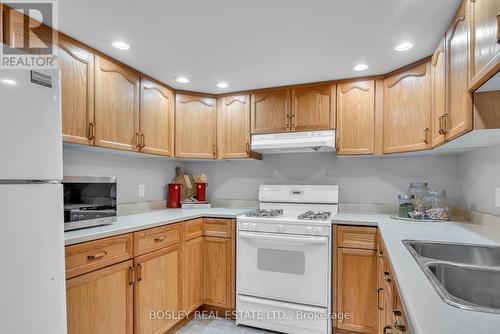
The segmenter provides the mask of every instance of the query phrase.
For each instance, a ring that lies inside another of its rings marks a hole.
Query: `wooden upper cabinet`
[[[194,95],[176,94],[176,109],[175,113],[176,117],[175,126],[175,157],[191,158],[214,159],[217,157],[216,134],[216,115],[217,111],[215,98]]]
[[[63,141],[69,143],[93,145],[94,141],[95,128],[94,119],[94,57],[93,53],[85,49],[83,45],[65,36],[60,34],[58,39],[59,57],[59,61],[61,72],[61,89],[62,121]]]
[[[445,131],[447,140],[452,139],[465,133],[472,129],[472,99],[468,89],[468,16],[466,10],[466,1],[460,7],[455,16],[446,34],[446,40],[447,84],[447,108],[446,127]]]
[[[272,91],[253,93],[251,96],[251,133],[256,134],[269,133],[286,132],[290,131],[291,103],[291,94],[290,90],[274,90]]]
[[[127,150],[137,150],[140,142],[139,129],[139,75],[136,71],[118,63],[96,55],[95,58],[95,113],[96,135],[95,144],[99,146]]]
[[[141,75],[140,94],[140,120],[141,150],[142,152],[167,156],[173,156],[174,146],[174,120],[175,106],[174,93],[164,86]]]
[[[430,63],[426,62],[404,71],[390,76],[385,79],[384,105],[384,153],[392,153],[430,149],[431,111],[430,88]]]
[[[470,51],[470,78],[471,82],[475,82],[485,75],[489,70],[500,62],[500,0],[470,0],[470,40],[471,44]]]
[[[250,156],[250,95],[236,95],[234,96],[225,96],[220,99],[220,113],[218,119],[219,125],[218,129],[219,141],[219,156],[222,158],[242,158]]]
[[[68,334],[102,333],[117,334],[133,334],[133,296],[134,290],[132,270],[133,262],[130,260],[67,280],[66,285],[67,329]]]
[[[180,245],[169,247],[135,258],[135,275],[136,281],[134,295],[135,328],[134,333],[139,334],[164,333],[168,330],[176,323],[178,314],[181,309],[181,252]],[[163,311],[168,315],[164,318],[160,319],[150,319],[150,311]]]
[[[290,125],[291,131],[303,131],[329,129],[335,128],[335,85],[322,85],[316,86],[296,88],[292,90],[292,102],[291,123]]]
[[[373,154],[375,142],[375,85],[374,81],[360,81],[340,84],[337,87],[337,154],[343,155],[356,154]]]
[[[447,117],[446,108],[446,69],[445,44],[445,40],[443,39],[438,46],[431,59],[431,89],[432,129],[432,147],[435,147],[445,142],[445,133]]]

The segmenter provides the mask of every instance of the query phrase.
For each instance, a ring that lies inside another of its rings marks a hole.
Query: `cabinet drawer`
[[[190,220],[183,223],[183,240],[185,241],[193,239],[199,237],[203,236],[203,218],[199,218],[199,219]]]
[[[123,261],[129,259],[133,256],[132,243],[133,238],[132,234],[127,234],[114,237],[93,241],[75,245],[67,246],[65,249],[66,275],[67,279]]]
[[[376,228],[372,227],[365,227],[343,226],[339,226],[337,230],[338,232],[338,247],[351,248],[377,250],[376,239]]]
[[[181,228],[180,224],[174,224],[145,230],[134,233],[134,255],[136,256],[145,254],[165,247],[170,246],[177,244],[181,242]]]
[[[226,219],[204,218],[204,236],[218,237],[231,238],[232,236],[232,230],[234,223],[232,219]]]

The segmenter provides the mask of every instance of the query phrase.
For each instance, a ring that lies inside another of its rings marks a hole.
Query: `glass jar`
[[[418,212],[425,212],[425,211],[428,207],[428,206],[425,201],[425,198],[429,192],[428,184],[425,182],[418,183],[414,182],[415,183],[410,183],[410,185],[407,191],[407,195],[414,196],[413,200],[414,210]]]
[[[414,209],[413,201],[414,197],[413,195],[401,194],[399,195],[398,196],[398,204],[399,202],[398,211],[398,216],[402,218],[409,218],[409,212],[413,211]]]
[[[428,195],[425,197],[425,201],[428,205],[428,207],[425,211],[426,217],[427,219],[438,220],[449,220],[449,203],[446,191],[429,191]]]

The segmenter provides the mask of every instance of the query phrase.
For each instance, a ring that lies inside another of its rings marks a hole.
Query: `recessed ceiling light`
[[[10,79],[1,79],[1,82],[6,85],[14,86],[18,84],[17,81]]]
[[[118,49],[122,50],[126,50],[130,49],[130,45],[125,42],[117,40],[112,42],[112,46]]]
[[[189,79],[186,77],[180,76],[175,79],[178,83],[189,83]]]
[[[395,50],[398,51],[405,51],[411,49],[413,46],[413,44],[409,42],[403,42],[405,43],[401,43],[395,46]]]
[[[367,69],[368,69],[368,65],[364,64],[357,64],[359,65],[355,65],[353,68],[354,71],[363,71]]]
[[[229,87],[229,85],[225,82],[220,82],[215,85],[219,88],[224,89]]]

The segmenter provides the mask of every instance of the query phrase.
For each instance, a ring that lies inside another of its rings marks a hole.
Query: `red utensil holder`
[[[206,189],[208,184],[206,183],[197,183],[195,184],[196,190],[196,199],[201,202],[206,201]]]
[[[167,185],[168,190],[167,207],[170,208],[180,208],[181,206],[181,194],[182,184],[175,183],[171,183]]]

